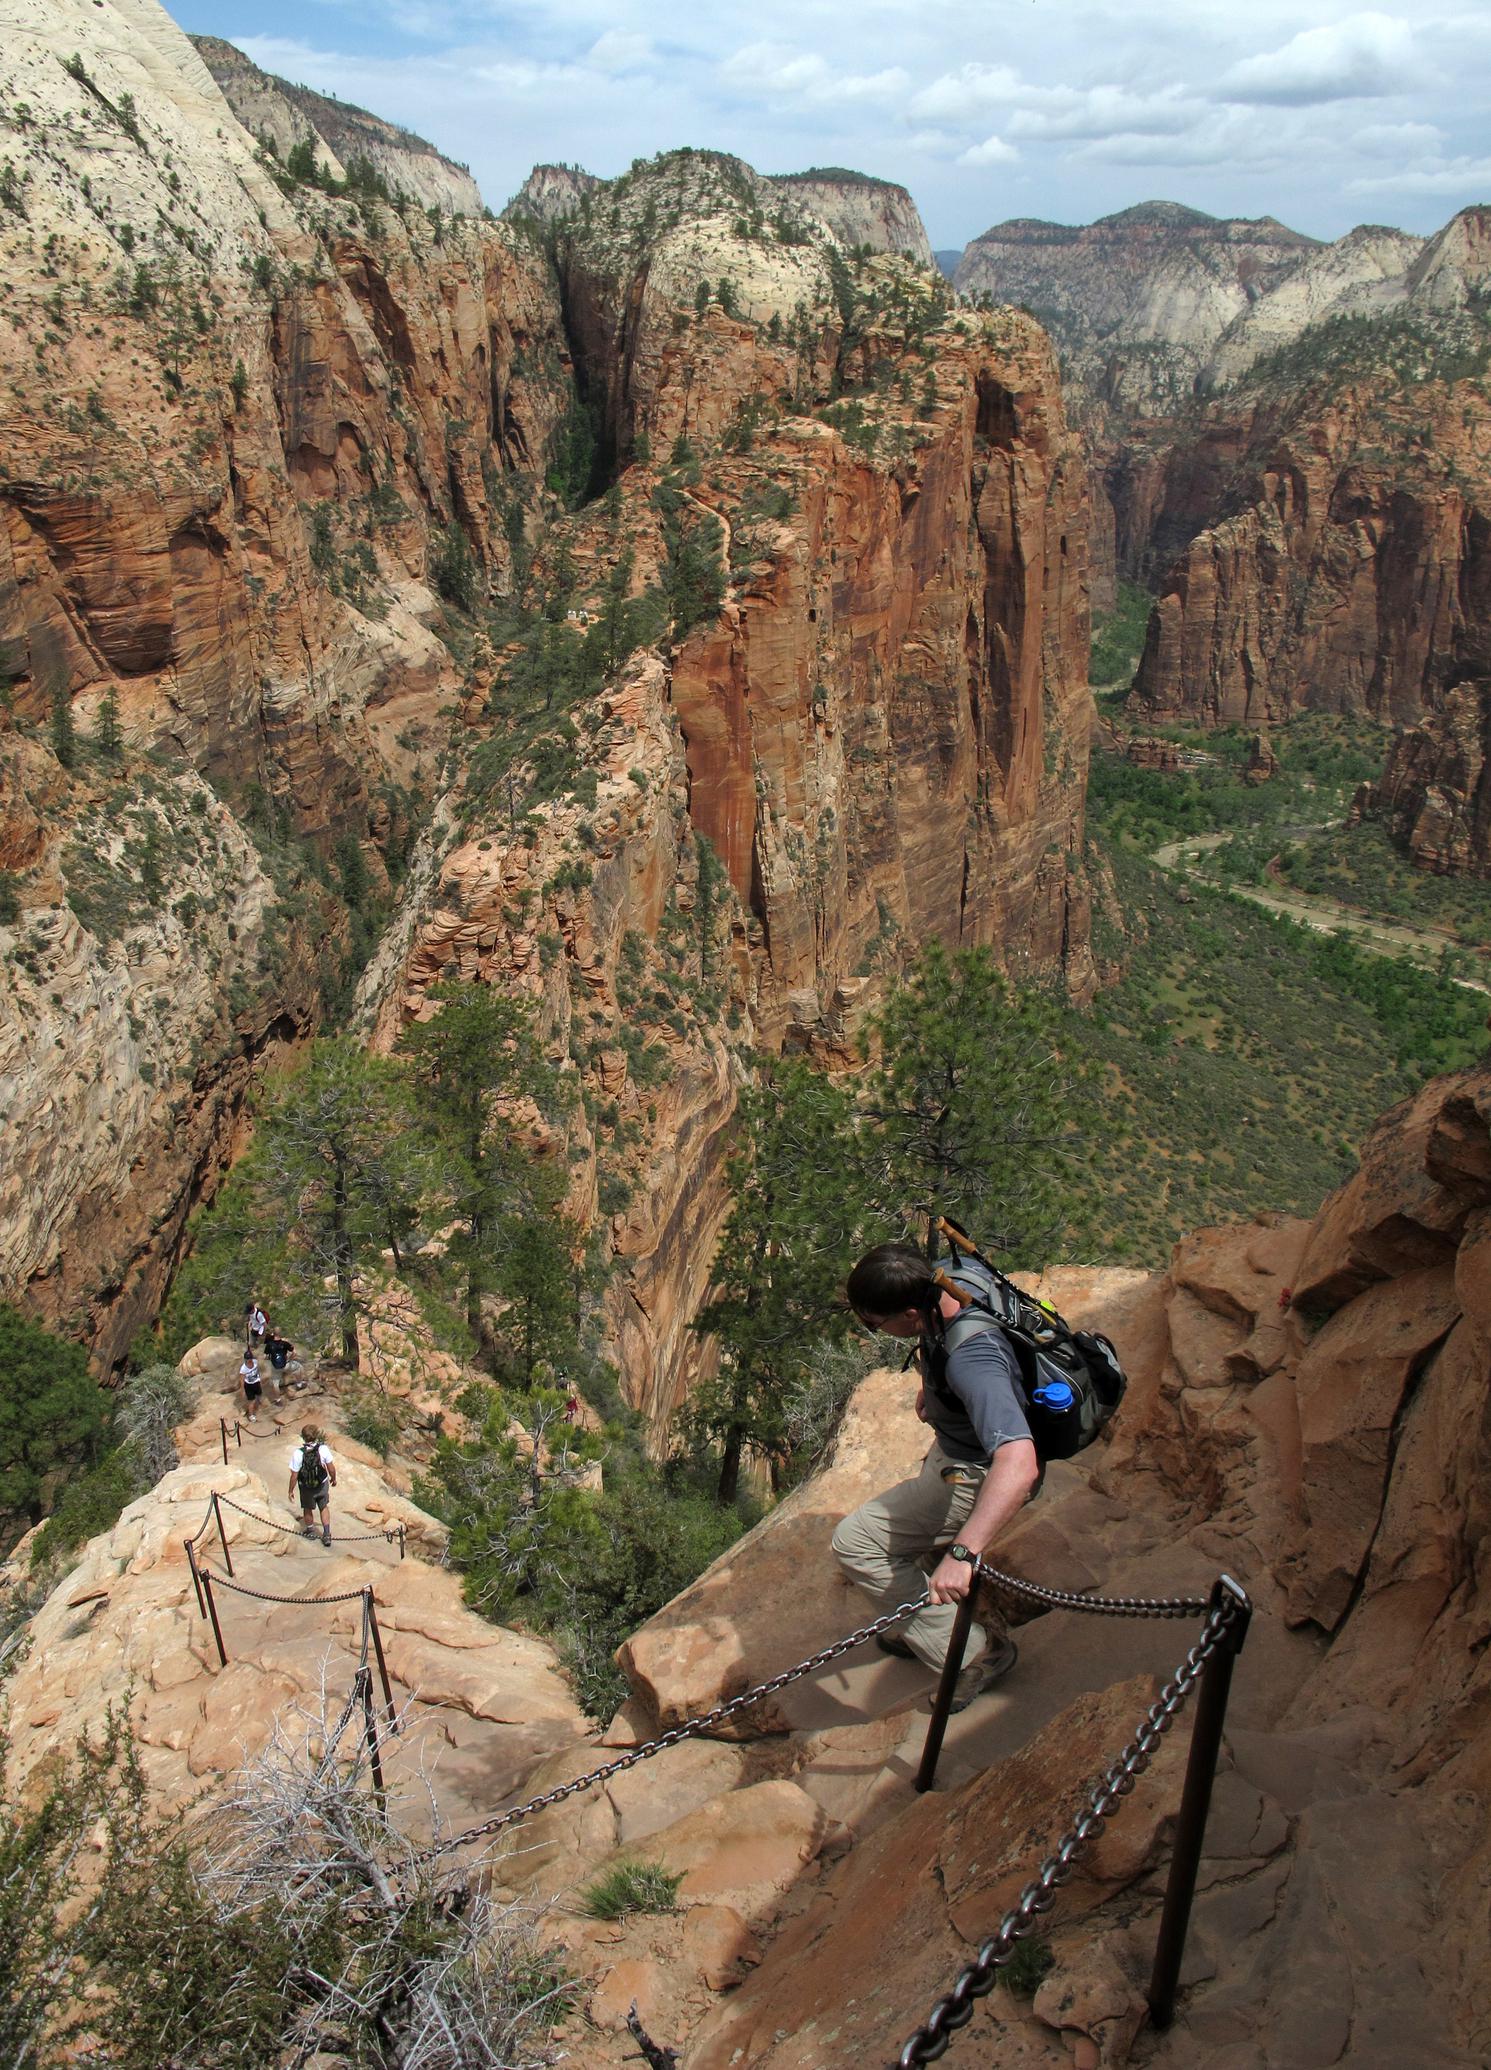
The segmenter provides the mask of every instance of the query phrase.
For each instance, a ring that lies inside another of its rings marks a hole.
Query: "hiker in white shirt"
[[[314,1536],[313,1510],[319,1510],[323,1545],[330,1546],[329,1503],[330,1488],[336,1484],[337,1475],[332,1453],[323,1440],[323,1435],[316,1425],[309,1424],[302,1429],[302,1442],[291,1453],[288,1499],[299,1499],[302,1515],[302,1530],[305,1535]]]
[[[250,1350],[245,1353],[238,1375],[243,1394],[247,1421],[256,1420],[262,1393],[262,1374],[254,1353]]]

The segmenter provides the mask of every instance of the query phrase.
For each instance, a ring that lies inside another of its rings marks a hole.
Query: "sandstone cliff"
[[[1231,399],[1213,406],[1193,432],[1115,471],[1120,541],[1138,558],[1147,539],[1179,550],[1154,578],[1159,592],[1135,686],[1134,709],[1149,719],[1184,716],[1205,723],[1265,724],[1301,709],[1366,713],[1380,720],[1411,723],[1459,676],[1484,669],[1488,635],[1487,507],[1491,489],[1491,415],[1478,365],[1483,346],[1389,319],[1307,336]]]
[[[468,783],[428,878],[369,980],[368,1007],[385,1041],[447,970],[526,988],[584,1087],[590,1125],[575,1138],[571,1201],[582,1215],[607,1214],[624,1275],[613,1297],[613,1327],[629,1392],[659,1422],[686,1388],[699,1348],[689,1334],[724,1209],[723,1154],[745,1045],[808,1047],[839,1063],[909,947],[928,937],[993,945],[1010,968],[1060,974],[1078,998],[1093,986],[1081,852],[1086,614],[1084,487],[1044,336],[1019,316],[945,318],[931,277],[893,254],[853,260],[827,231],[736,160],[676,152],[581,200],[555,241],[575,365],[601,438],[622,471],[609,493],[554,527],[540,563],[567,556],[586,615],[598,614],[623,553],[636,591],[674,585],[685,554],[711,561],[720,593],[662,656],[641,653],[571,716],[569,793],[517,814],[531,787],[531,759],[493,792]],[[491,695],[506,697],[500,656]]]
[[[307,854],[351,843],[377,890],[431,786],[461,668],[442,639],[430,561],[454,526],[500,581],[570,395],[558,301],[546,271],[509,230],[390,207],[370,191],[295,183],[238,125],[199,55],[152,0],[13,2],[5,18],[9,66],[0,104],[0,248],[12,319],[0,341],[0,626],[8,895],[21,917],[5,931],[10,1123],[17,1132],[0,1219],[0,1284],[115,1356],[158,1299],[191,1202],[213,1183],[258,1051],[312,1024],[318,948],[336,917],[270,942],[271,869],[304,879]],[[89,840],[125,914],[99,932],[68,902]],[[52,1168],[40,1215],[27,1175]],[[81,735],[69,772],[50,749]],[[88,1120],[78,1159],[57,1155]]]
[[[232,44],[218,37],[194,35],[191,39],[243,128],[262,143],[271,144],[282,162],[298,143],[310,142],[333,177],[341,178],[348,166],[362,161],[395,193],[402,191],[422,207],[475,217],[482,213],[482,196],[468,170],[447,159],[423,139],[351,103],[332,99],[263,71]]]
[[[772,176],[772,183],[820,216],[846,247],[865,245],[873,250],[901,252],[927,266],[934,264],[930,244],[916,204],[905,187],[841,168],[816,168],[797,174]]]
[[[1272,220],[1220,220],[1174,203],[1151,201],[1079,228],[1023,219],[997,225],[969,244],[953,278],[960,293],[1027,305],[1051,327],[1080,381],[1095,397],[1122,410],[1162,414],[1189,395],[1220,343],[1249,311],[1300,270],[1319,249],[1314,241]]]

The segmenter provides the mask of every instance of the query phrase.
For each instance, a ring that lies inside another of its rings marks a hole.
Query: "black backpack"
[[[944,1218],[938,1224],[954,1252],[941,1271],[939,1284],[963,1303],[961,1313],[943,1326],[943,1350],[947,1355],[968,1338],[991,1328],[1000,1328],[1015,1355],[1020,1372],[1025,1413],[1040,1462],[1070,1458],[1093,1442],[1121,1404],[1128,1383],[1113,1344],[1098,1332],[1074,1331],[1054,1309],[1026,1294],[979,1253],[965,1233]]]
[[[321,1458],[321,1443],[319,1439],[314,1445],[301,1445],[301,1464],[297,1470],[297,1483],[303,1511],[319,1506],[318,1497],[330,1480],[325,1465]]]

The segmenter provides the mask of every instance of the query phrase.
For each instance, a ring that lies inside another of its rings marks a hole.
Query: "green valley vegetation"
[[[1099,689],[1128,690],[1142,652],[1153,599],[1147,590],[1131,582],[1119,581],[1113,611],[1100,615],[1095,613],[1092,621],[1089,681]]]
[[[1247,736],[1196,735],[1216,762],[1170,775],[1095,755],[1089,797],[1094,866],[1112,869],[1119,921],[1100,908],[1093,927],[1098,957],[1124,971],[1074,1029],[1098,1075],[1098,1110],[1081,1152],[1081,1203],[1071,1215],[1061,1252],[1077,1260],[1159,1264],[1182,1233],[1270,1208],[1306,1215],[1354,1168],[1358,1144],[1379,1115],[1435,1071],[1458,1067],[1485,1053],[1485,998],[1405,963],[1376,956],[1344,938],[1323,936],[1206,884],[1180,881],[1147,859],[1164,842],[1229,827],[1273,853],[1292,825],[1342,812],[1358,782],[1381,767],[1375,729],[1308,718],[1274,735],[1282,775],[1254,788],[1239,781]]]
[[[188,2063],[196,2070],[247,2070],[329,2057],[350,2070],[385,2070],[394,2062],[448,2070],[497,2061],[537,2066],[560,2060],[548,2037],[573,2000],[560,1967],[538,1947],[530,1925],[471,1884],[464,1865],[423,1863],[372,1795],[359,1731],[337,1734],[333,1716],[283,1726],[270,1751],[240,1771],[207,1813],[158,1814],[124,1717],[114,1713],[97,1742],[80,1744],[69,1761],[0,1794],[0,2055],[7,2064],[89,2062],[108,2070],[155,2070]]]
[[[1382,826],[1366,820],[1355,827],[1341,827],[1274,842],[1272,852],[1260,867],[1272,862],[1278,882],[1287,887],[1329,898],[1371,916],[1441,930],[1455,943],[1474,948],[1491,948],[1491,880],[1432,874],[1416,867],[1397,851]]]
[[[15,1528],[39,1521],[46,1512],[48,1492],[65,1474],[99,1457],[107,1445],[107,1406],[81,1348],[55,1336],[8,1304],[0,1304],[0,1371],[4,1377],[0,1393],[0,1520]]]

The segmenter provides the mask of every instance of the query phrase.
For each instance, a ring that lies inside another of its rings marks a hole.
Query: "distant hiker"
[[[256,1419],[262,1394],[262,1375],[255,1353],[251,1349],[246,1351],[238,1375],[243,1394],[247,1420],[252,1421]]]
[[[565,1402],[563,1412],[563,1420],[569,1424],[574,1424],[580,1419],[582,1406],[579,1395],[572,1390],[568,1395]]]
[[[264,1348],[269,1326],[265,1312],[255,1299],[251,1299],[245,1308],[245,1337],[247,1350],[256,1353]]]
[[[981,1330],[947,1352],[944,1329],[960,1312],[958,1301],[935,1284],[933,1265],[908,1244],[881,1244],[858,1262],[848,1280],[848,1299],[858,1318],[870,1328],[917,1344],[916,1360],[921,1378],[915,1401],[916,1415],[933,1429],[934,1440],[918,1476],[897,1484],[844,1518],[833,1536],[833,1550],[844,1570],[884,1611],[926,1590],[929,1605],[909,1618],[899,1634],[880,1634],[881,1650],[942,1670],[959,1604],[972,1585],[974,1562],[1027,1502],[1040,1481],[1040,1467],[1021,1397],[1019,1370],[1013,1351],[999,1329]],[[972,1663],[960,1676],[954,1706],[959,1709],[1009,1671],[1018,1655],[996,1612],[985,1629],[971,1625],[966,1656]]]
[[[264,1349],[269,1361],[269,1379],[276,1399],[280,1399],[290,1356],[294,1349],[293,1343],[271,1331],[266,1331]]]
[[[293,1501],[298,1497],[302,1514],[302,1532],[308,1536],[316,1535],[312,1511],[319,1511],[323,1544],[328,1546],[332,1543],[329,1519],[329,1494],[337,1479],[333,1455],[324,1441],[323,1434],[315,1424],[307,1424],[301,1432],[302,1442],[291,1453],[288,1498]]]

